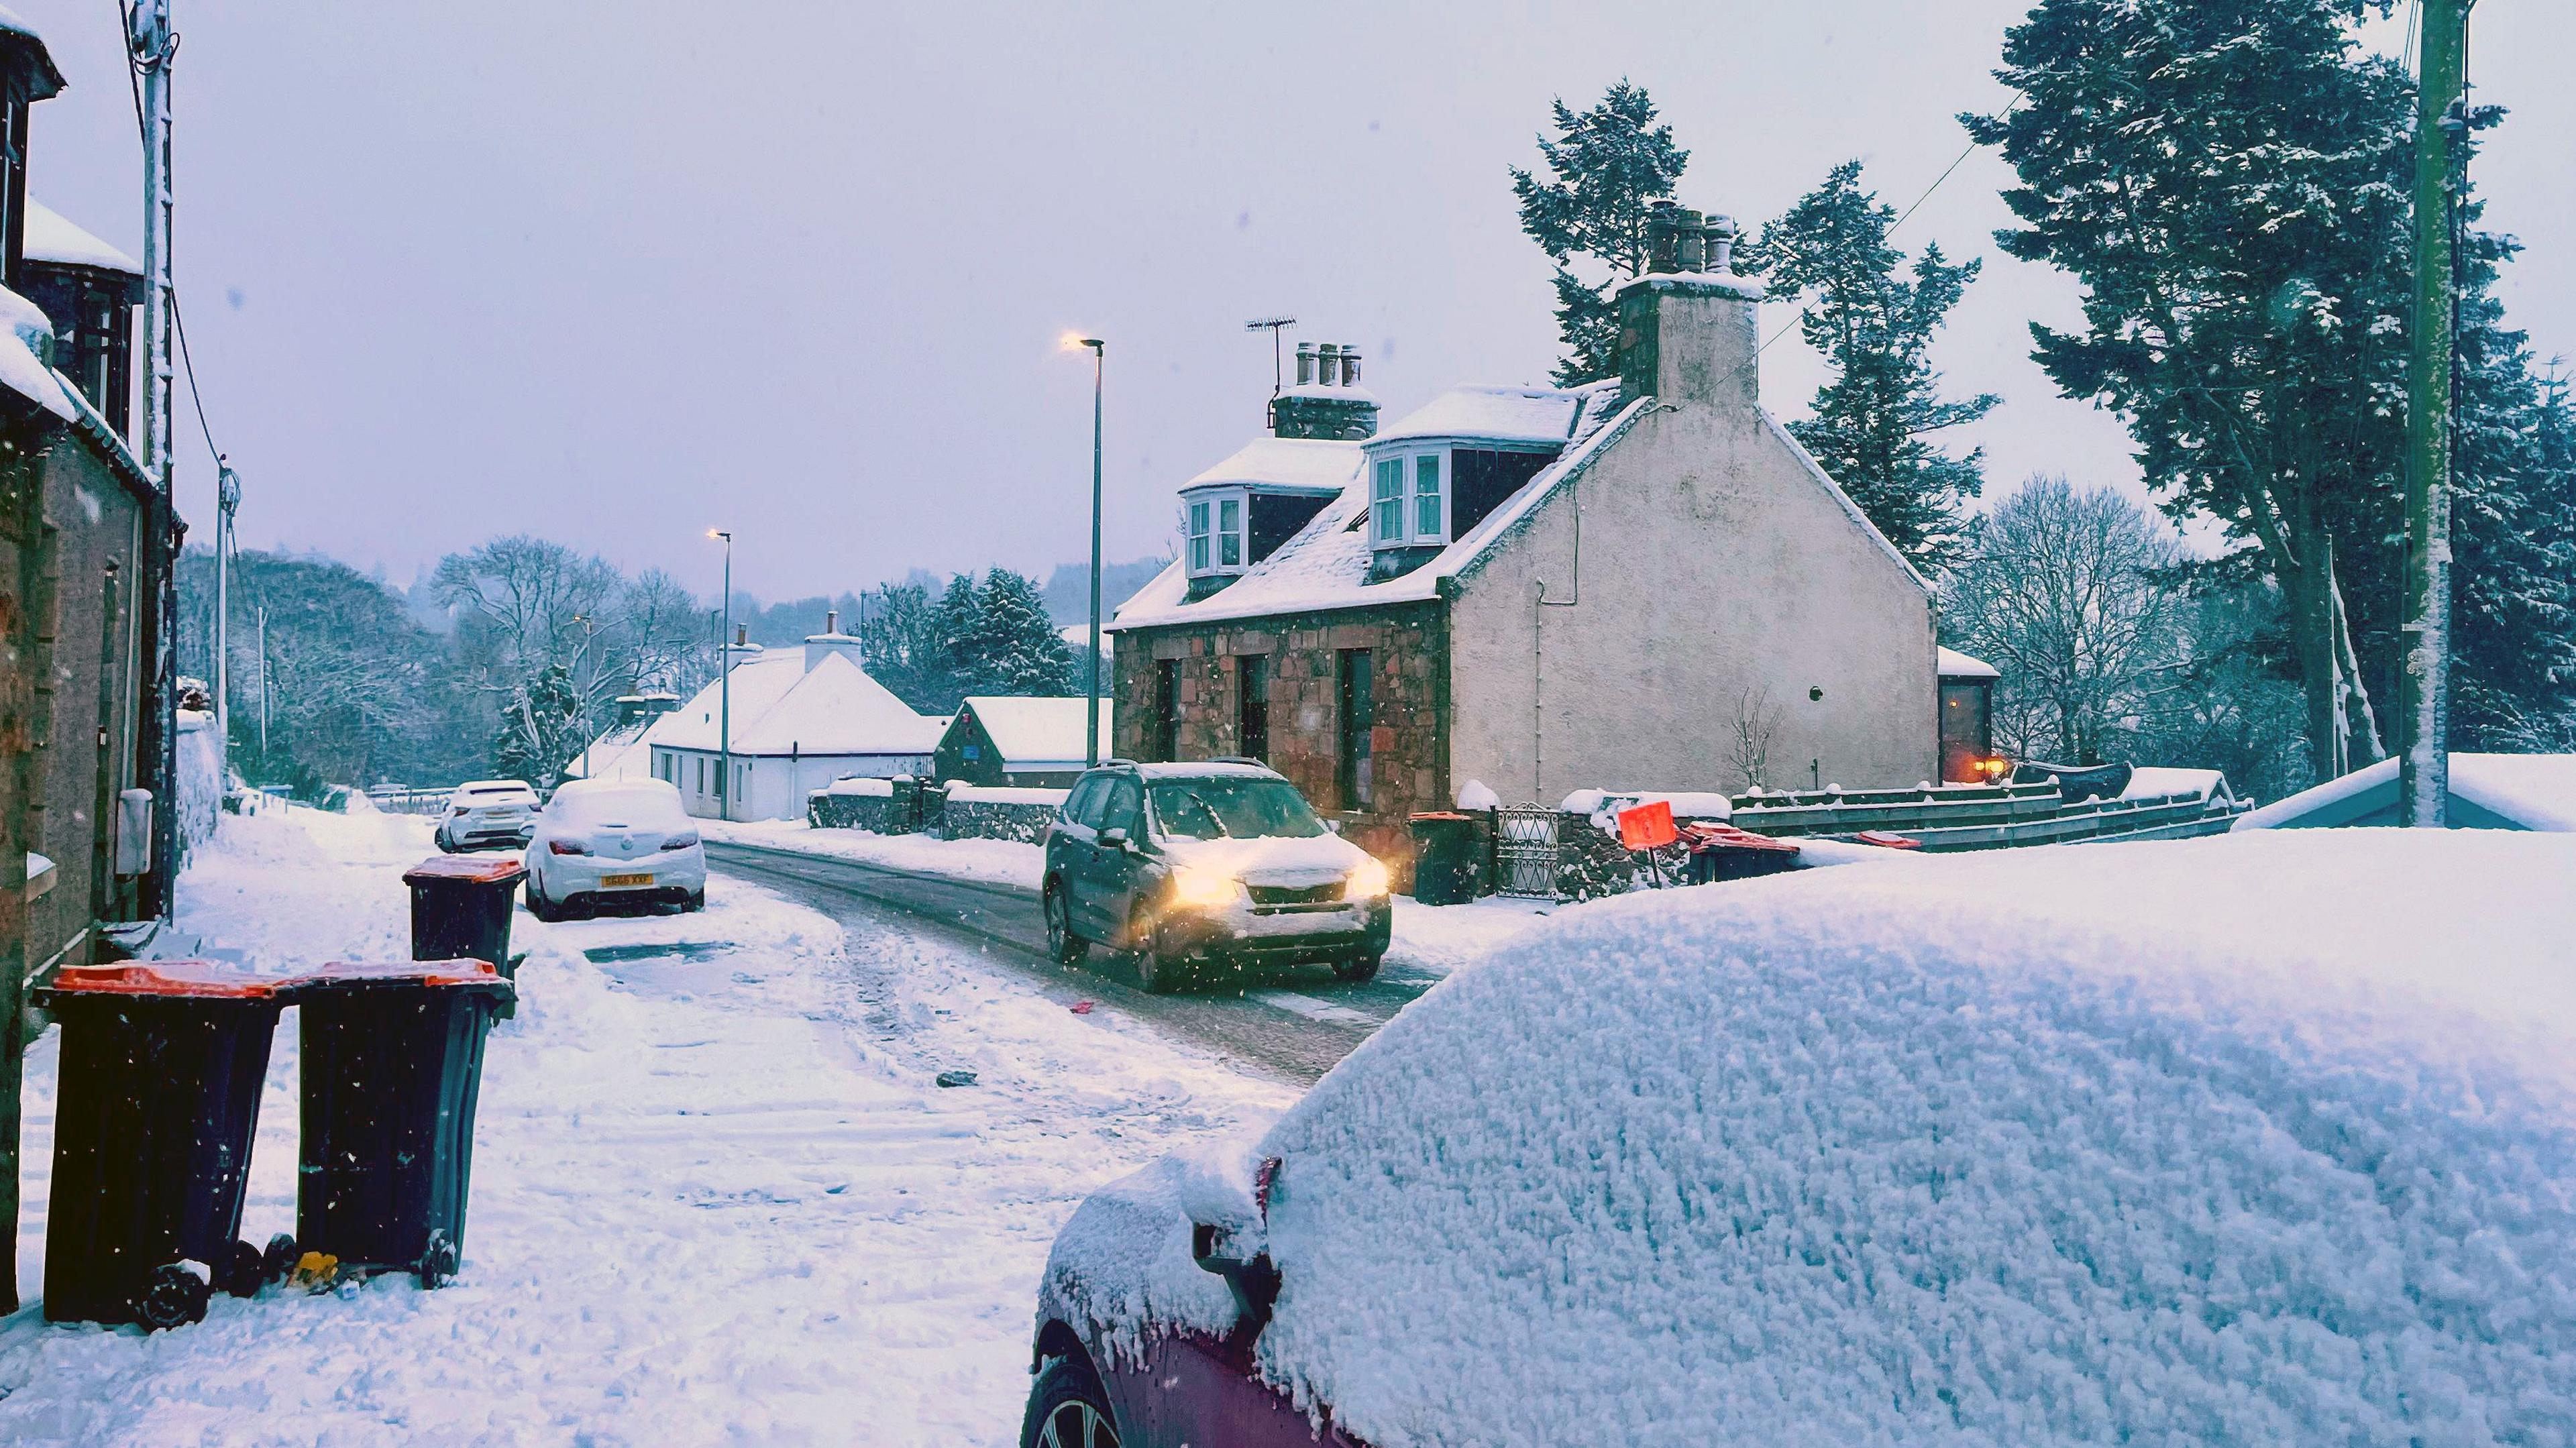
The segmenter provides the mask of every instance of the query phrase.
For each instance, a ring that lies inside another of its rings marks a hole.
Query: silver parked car
[[[528,841],[539,804],[535,790],[526,782],[513,780],[487,780],[464,783],[452,794],[435,830],[436,843],[443,852],[455,852],[499,847],[516,848]]]

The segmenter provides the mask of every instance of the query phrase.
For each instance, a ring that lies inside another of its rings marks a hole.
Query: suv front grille
[[[1304,909],[1324,908],[1340,904],[1344,888],[1342,882],[1334,881],[1318,885],[1297,887],[1250,884],[1246,887],[1255,910]]]

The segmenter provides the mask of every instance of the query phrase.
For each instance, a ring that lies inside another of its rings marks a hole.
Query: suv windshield
[[[1243,776],[1222,776],[1198,779],[1156,780],[1148,787],[1159,831],[1168,836],[1197,839],[1232,837],[1308,837],[1324,833],[1326,829],[1294,786],[1281,779]]]

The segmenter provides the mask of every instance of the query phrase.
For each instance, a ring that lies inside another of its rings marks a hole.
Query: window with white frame
[[[1247,521],[1248,506],[1245,494],[1239,492],[1193,497],[1187,501],[1184,515],[1188,570],[1193,576],[1243,571],[1248,556]]]
[[[1447,484],[1447,449],[1406,452],[1376,459],[1372,467],[1371,530],[1373,544],[1382,547],[1440,545],[1450,542],[1450,490]]]
[[[1405,460],[1400,457],[1380,459],[1375,466],[1373,501],[1373,544],[1394,545],[1405,541]]]
[[[1413,521],[1412,534],[1416,542],[1446,541],[1448,533],[1448,516],[1443,485],[1444,454],[1427,453],[1414,456]]]

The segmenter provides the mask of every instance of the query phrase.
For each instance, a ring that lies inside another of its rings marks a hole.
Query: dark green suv
[[[1050,953],[1061,964],[1080,960],[1093,943],[1136,954],[1141,987],[1157,994],[1178,988],[1198,968],[1327,963],[1347,982],[1371,979],[1388,945],[1391,922],[1388,872],[1380,861],[1331,832],[1290,782],[1258,763],[1224,761],[1168,765],[1112,761],[1081,775],[1046,837],[1043,900]]]

